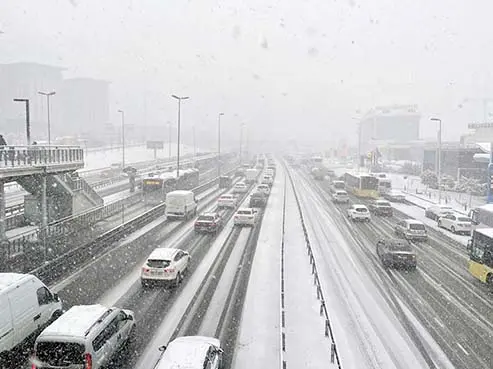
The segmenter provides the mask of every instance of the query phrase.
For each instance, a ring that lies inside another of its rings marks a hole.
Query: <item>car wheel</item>
[[[439,220],[437,223],[438,228],[441,228],[442,226],[442,222]]]
[[[173,287],[176,288],[178,287],[182,280],[181,274],[179,271],[173,283]]]
[[[493,275],[491,272],[486,278],[486,282],[488,286],[493,287]]]
[[[455,234],[456,232],[456,230],[454,226],[451,227],[451,232]]]

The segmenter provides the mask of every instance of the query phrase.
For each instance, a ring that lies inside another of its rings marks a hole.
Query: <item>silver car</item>
[[[425,225],[421,222],[417,220],[411,219],[407,219],[405,220],[399,221],[396,225],[394,229],[395,234],[409,240],[426,241],[428,237],[427,232]]]

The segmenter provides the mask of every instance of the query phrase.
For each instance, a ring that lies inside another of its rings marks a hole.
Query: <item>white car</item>
[[[216,338],[200,336],[183,336],[177,338],[165,346],[159,348],[162,354],[157,363],[152,367],[155,369],[172,369],[176,368],[199,369],[223,369],[223,351],[221,347],[220,341]]]
[[[231,194],[222,194],[218,199],[218,208],[234,208],[236,207],[238,202],[236,196],[235,196]]]
[[[334,202],[339,203],[349,203],[349,197],[347,192],[343,190],[337,190],[332,194],[332,198]]]
[[[188,253],[182,250],[173,248],[156,248],[149,256],[142,267],[141,274],[141,278],[142,286],[145,287],[155,284],[163,284],[167,286],[177,287],[183,279],[189,265],[191,257]]]
[[[41,332],[37,338],[34,347],[34,355],[31,359],[31,368],[36,369],[86,368],[99,369],[107,367],[111,364],[112,358],[121,355],[121,350],[125,349],[128,343],[132,343],[135,333],[135,323],[134,312],[116,307],[109,308],[101,305],[79,305],[72,307],[59,318]]]
[[[255,209],[251,208],[241,208],[239,209],[238,209],[234,216],[234,225],[243,225],[254,226],[256,222],[257,218],[257,212]]]
[[[460,214],[448,214],[443,216],[438,219],[438,227],[444,228],[449,230],[454,233],[462,233],[470,235],[472,230],[472,219],[464,215]]]
[[[248,186],[244,183],[243,182],[239,182],[238,184],[237,182],[233,188],[233,192],[236,193],[246,193],[248,190]]]
[[[258,185],[256,190],[257,192],[261,192],[265,194],[265,195],[269,195],[270,193],[270,189],[269,185],[265,184],[262,184]]]
[[[371,216],[369,211],[367,207],[365,205],[359,204],[354,204],[356,205],[351,205],[351,206],[347,211],[347,215],[350,220],[355,221],[365,221],[369,222],[371,220]]]
[[[455,212],[452,207],[445,205],[433,205],[435,206],[431,206],[425,210],[425,216],[436,221],[438,221],[439,218],[449,214],[453,214]]]

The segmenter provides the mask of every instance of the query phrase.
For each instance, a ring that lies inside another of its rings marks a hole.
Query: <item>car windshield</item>
[[[155,268],[165,268],[169,266],[171,262],[170,260],[156,259],[148,259],[146,264],[147,264],[148,267]]]
[[[384,207],[391,207],[391,204],[390,203],[381,201],[382,202],[377,202],[377,206]]]
[[[425,226],[423,224],[411,223],[409,226],[410,229],[413,230],[425,230]]]
[[[200,215],[197,220],[200,221],[212,221],[214,220],[214,216],[210,215]]]
[[[85,350],[83,345],[77,343],[63,342],[39,341],[36,347],[36,358],[42,362],[51,366],[64,367],[71,365],[79,365],[84,364],[84,356]]]
[[[358,207],[354,209],[358,212],[365,212],[369,211],[366,209],[368,208]]]
[[[251,215],[252,211],[250,210],[238,210],[237,214],[242,215]]]

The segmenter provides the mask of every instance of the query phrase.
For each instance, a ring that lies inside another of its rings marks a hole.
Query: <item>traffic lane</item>
[[[418,261],[422,266],[421,270],[427,270],[428,280],[435,283],[439,288],[443,290],[442,294],[449,296],[450,302],[464,310],[464,313],[469,315],[470,320],[487,322],[488,329],[493,330],[493,311],[491,307],[493,304],[493,294],[489,291],[488,287],[480,283],[468,273],[468,257],[464,254],[462,255],[455,252],[450,252],[449,240],[443,237],[438,237],[431,231],[427,242],[414,242],[413,244],[418,254]],[[389,231],[395,226],[390,220],[382,219],[382,226],[386,226]]]
[[[422,322],[456,367],[474,367],[483,368],[491,349],[487,341],[492,335],[491,324],[487,323],[488,315],[475,311],[476,307],[460,297],[463,293],[467,294],[468,289],[459,283],[455,283],[448,273],[434,260],[431,254],[417,250],[418,269],[412,272],[400,271],[393,269],[387,270],[395,285],[411,310]],[[374,246],[382,236],[386,238],[393,237],[393,228],[385,225],[385,220],[374,216],[373,222],[361,228]],[[491,305],[487,304],[483,310],[491,309]],[[464,352],[468,353],[464,358]],[[473,348],[479,346],[478,350]]]
[[[147,256],[153,249],[162,245],[169,236],[180,228],[189,229],[185,241],[194,237],[191,227],[193,221],[180,222],[169,222],[162,216],[141,229],[131,233],[126,240],[119,241],[109,250],[88,265],[82,267],[82,270],[74,275],[66,277],[64,282],[58,285],[60,296],[67,298],[67,304],[83,304],[87,301],[101,296],[140,263],[143,264]],[[221,191],[215,189],[207,194],[205,204],[199,205],[201,209],[215,207],[208,202],[213,202]],[[89,294],[79,286],[91,286],[93,291]],[[138,240],[127,241],[138,236]]]
[[[350,353],[342,354],[342,363],[349,362],[349,367],[393,367],[400,368],[425,367],[431,360],[428,352],[400,312],[396,309],[392,291],[386,282],[388,278],[367,240],[361,236],[360,228],[364,228],[366,224],[353,224],[348,222],[347,218],[336,210],[334,205],[325,198],[322,192],[317,192],[318,187],[311,183],[300,193],[311,241],[312,247],[319,247],[323,263],[317,265],[323,280],[330,281],[328,307],[333,309],[338,317],[334,323],[336,340],[344,340],[344,348],[338,349],[339,353],[351,347]],[[340,331],[347,332],[347,326],[353,326],[350,336]],[[300,178],[299,183],[310,182]],[[311,198],[311,202],[306,202],[305,198]],[[338,331],[342,338],[338,338]]]
[[[346,227],[348,231],[352,230],[352,235],[355,239],[355,246],[360,249],[359,257],[367,259],[368,268],[375,281],[380,287],[390,306],[423,354],[432,362],[438,359],[449,361],[433,348],[438,344],[443,352],[450,358],[454,354],[453,350],[448,349],[449,341],[454,339],[447,330],[446,326],[435,319],[430,319],[430,315],[437,316],[437,312],[427,315],[420,314],[423,308],[416,304],[429,293],[424,289],[428,287],[423,281],[417,281],[417,287],[426,286],[417,290],[412,290],[406,287],[410,284],[405,281],[414,279],[419,273],[419,265],[417,271],[384,269],[376,253],[376,242],[383,237],[392,237],[391,230],[377,231],[371,227],[382,218],[373,217],[373,221],[369,223],[364,223],[357,225],[350,225],[350,228]],[[421,325],[430,333],[434,341],[425,340],[420,327],[416,326],[400,305],[399,301],[404,301],[414,316],[418,318]],[[345,219],[346,206],[336,205],[340,210],[339,224],[343,226],[351,223]],[[328,194],[320,191],[321,196],[330,203]],[[453,361],[454,366],[461,363],[460,357]],[[352,198],[360,204],[361,200]],[[471,364],[477,360],[469,360]],[[431,292],[436,294],[437,290]]]

